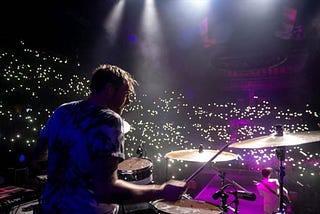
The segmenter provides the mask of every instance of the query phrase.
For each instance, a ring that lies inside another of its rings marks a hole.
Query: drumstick
[[[234,142],[231,142],[227,144],[222,147],[209,161],[205,163],[199,168],[190,176],[184,181],[187,183],[188,183],[198,174],[202,171],[204,167],[205,167],[211,162],[221,153],[230,145]]]

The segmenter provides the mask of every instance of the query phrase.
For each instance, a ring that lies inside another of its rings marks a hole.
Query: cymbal
[[[320,131],[306,131],[304,132],[298,132],[288,133],[284,132],[282,136],[277,136],[274,134],[259,137],[246,140],[238,142],[235,143],[230,145],[229,147],[238,148],[247,148],[251,149],[262,148],[274,147],[291,146],[299,145],[309,143],[320,141]]]
[[[173,151],[166,154],[165,157],[168,158],[172,159],[185,161],[200,162],[207,162],[215,155],[220,151],[216,150],[209,150],[205,149],[201,152],[200,153],[198,149],[193,149],[189,150],[183,150]],[[232,160],[237,159],[238,155],[235,154],[230,152],[222,152],[211,162],[217,162],[228,161]]]
[[[124,133],[125,133],[129,132],[131,127],[129,123],[127,121],[123,120]]]

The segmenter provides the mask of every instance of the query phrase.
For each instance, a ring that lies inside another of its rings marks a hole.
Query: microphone
[[[221,195],[223,191],[224,190],[219,189],[221,190],[216,191],[212,196],[213,199],[216,200],[220,197],[221,197]]]
[[[215,201],[216,200],[219,198],[226,198],[224,199],[228,198],[228,195],[224,193],[224,189],[221,189],[217,191],[212,195],[212,197]]]
[[[238,191],[227,192],[230,194],[232,194],[241,199],[247,200],[250,201],[254,201],[256,200],[256,196],[253,192],[241,191],[238,190]]]
[[[224,198],[226,198],[224,199],[228,198],[228,195],[224,193],[224,191],[229,185],[230,187],[230,184],[226,184],[228,185],[225,185],[220,189],[213,194],[212,197],[214,200],[218,199],[219,197]]]

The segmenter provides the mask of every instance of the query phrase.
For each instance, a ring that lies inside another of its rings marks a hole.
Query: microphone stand
[[[246,192],[250,192],[249,191],[239,184],[233,180],[227,177],[225,172],[220,171],[218,168],[214,167],[213,168],[219,173],[219,177],[222,179],[221,184],[222,184],[221,191],[221,196],[220,196],[222,201],[221,206],[223,213],[227,213],[227,208],[231,209],[230,205],[234,203],[235,205],[235,209],[233,210],[235,214],[238,214],[238,210],[239,202],[238,194],[235,187],[236,186],[240,189]],[[231,203],[227,204],[227,201],[228,195],[223,192],[226,187],[231,186],[235,189],[235,199]],[[231,183],[226,185],[225,184],[225,180],[226,180]]]
[[[236,190],[235,193],[236,191],[235,196],[235,198],[233,202],[235,203],[235,209],[234,213],[237,214],[238,214],[238,210],[239,200],[238,195]]]
[[[238,194],[236,189],[233,184],[232,186],[235,190],[235,198],[229,205],[228,203],[228,207],[230,207],[230,205],[234,203],[235,205],[234,213],[237,214],[238,214],[238,210],[239,202]]]
[[[220,189],[218,194],[221,199],[221,203],[220,207],[222,210],[221,214],[226,214],[228,213],[228,209],[232,210],[235,214],[238,214],[238,208],[239,200],[238,198],[236,189],[232,183],[224,185],[221,189]],[[235,198],[232,202],[228,204],[227,201],[228,197],[229,197],[227,193],[224,192],[225,189],[230,186],[232,186],[235,190]],[[230,205],[234,203],[235,203],[235,209],[230,206]],[[215,197],[216,192],[212,197],[213,199],[217,199],[217,197]]]
[[[221,171],[218,171],[219,175],[219,176],[221,179],[221,196],[220,194],[221,202],[221,206],[220,206],[222,209],[223,213],[227,213],[228,207],[227,200],[228,196],[224,191],[224,189],[229,185],[225,185],[225,181],[226,173]]]
[[[212,197],[214,200],[218,200],[216,199],[221,198],[221,203],[220,207],[222,210],[221,214],[226,214],[228,210],[228,207],[227,200],[229,196],[224,191],[227,187],[231,185],[232,184],[228,184],[223,186],[219,190],[212,195]]]
[[[226,180],[239,188],[244,191],[249,192],[249,191],[239,184],[233,180],[227,177],[225,172],[221,172],[218,168],[214,167],[213,166],[214,170],[216,170],[219,174],[219,176],[223,178],[222,185],[223,183],[223,186],[225,181],[223,180]]]
[[[222,191],[220,198],[221,196],[221,206],[223,213],[227,214],[228,209],[229,205],[227,204],[227,200],[229,196],[225,193]]]

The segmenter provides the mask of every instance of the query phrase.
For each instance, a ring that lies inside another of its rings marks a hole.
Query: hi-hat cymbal
[[[183,150],[173,151],[166,154],[165,157],[168,158],[172,159],[185,161],[200,162],[207,162],[215,155],[220,151],[216,150],[208,150],[204,149],[201,153],[198,149],[192,149],[190,150]],[[238,155],[235,154],[230,152],[222,152],[211,162],[217,162],[228,161],[232,160],[237,159]]]
[[[251,149],[262,148],[274,147],[291,146],[299,145],[309,143],[320,141],[320,131],[307,131],[305,132],[283,133],[283,136],[276,136],[276,134],[273,134],[250,139],[238,142],[235,143],[230,145],[229,147],[238,148],[247,148]]]

